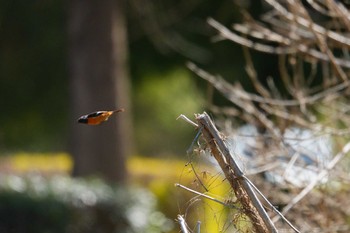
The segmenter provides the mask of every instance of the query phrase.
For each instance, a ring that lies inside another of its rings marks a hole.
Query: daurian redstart
[[[123,109],[117,109],[119,110],[107,111],[98,111],[90,113],[91,114],[84,115],[78,118],[78,122],[90,125],[98,125],[105,121],[107,121],[110,116],[115,113],[122,112],[125,110]]]

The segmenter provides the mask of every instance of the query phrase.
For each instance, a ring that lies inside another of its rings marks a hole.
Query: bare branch
[[[306,187],[295,197],[293,199],[287,206],[283,208],[282,214],[284,214],[284,215],[294,206],[310,192],[329,172],[348,152],[349,154],[350,148],[350,142],[348,142],[342,149],[332,160],[327,166],[326,168],[321,171],[315,179],[311,181],[309,185]],[[278,220],[278,219],[277,215],[273,220],[274,222]]]
[[[185,221],[185,220],[182,215],[178,215],[177,218],[181,228],[182,233],[189,233],[188,228],[187,230],[187,225]]]
[[[312,21],[306,19],[299,16],[294,15],[291,13],[281,5],[278,1],[274,0],[264,0],[268,3],[275,9],[279,12],[282,17],[284,17],[290,21],[292,21],[296,20],[297,23],[306,28],[312,29],[313,30],[319,34],[323,35],[345,46],[350,47],[350,39],[338,33],[328,30],[317,24]]]
[[[243,211],[252,221],[252,223],[255,228],[257,232],[277,232],[277,230],[256,196],[249,183],[243,177],[243,173],[237,164],[234,160],[234,155],[231,155],[228,148],[222,139],[218,131],[208,115],[205,113],[196,115],[196,118],[199,125],[203,126],[203,135],[206,141],[210,147],[212,155],[214,156],[224,173],[226,178],[229,182],[235,193],[237,198],[243,206]]]
[[[289,47],[283,46],[277,46],[275,47],[255,42],[240,36],[231,31],[221,24],[210,17],[207,22],[213,27],[219,31],[222,38],[227,39],[244,46],[258,51],[270,54],[278,54],[276,55],[296,53],[298,51],[308,55],[313,58],[323,61],[329,62],[329,58],[324,54],[314,49],[310,49],[304,44],[292,44],[294,45]],[[338,58],[334,58],[334,62],[339,65],[350,69],[350,62],[346,60]],[[315,27],[310,27],[313,28]]]
[[[228,204],[212,197],[203,193],[201,193],[192,189],[189,188],[183,185],[177,183],[176,182],[175,187],[179,187],[183,189],[185,189],[185,190],[200,196],[210,200],[218,203],[224,206],[231,208],[236,208],[236,207],[230,204]]]

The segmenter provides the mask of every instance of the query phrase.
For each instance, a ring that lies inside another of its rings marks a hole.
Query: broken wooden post
[[[211,153],[217,161],[235,193],[237,199],[242,205],[244,214],[248,216],[251,220],[256,232],[262,233],[271,232],[273,233],[278,232],[273,223],[260,202],[248,181],[245,177],[242,171],[234,160],[234,156],[230,152],[225,142],[220,135],[220,132],[216,128],[214,124],[206,112],[202,114],[196,114],[196,119],[198,123],[198,127],[201,128],[203,137],[211,150]]]

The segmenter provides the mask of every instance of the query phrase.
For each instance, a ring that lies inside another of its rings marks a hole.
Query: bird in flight
[[[78,122],[81,123],[91,125],[98,125],[105,121],[107,121],[110,116],[115,113],[122,112],[124,112],[124,108],[110,111],[98,111],[90,113],[86,115],[84,115],[78,118]]]

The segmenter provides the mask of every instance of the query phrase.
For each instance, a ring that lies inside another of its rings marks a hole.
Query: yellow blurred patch
[[[183,169],[186,162],[184,160],[168,159],[149,158],[143,157],[132,157],[127,160],[127,168],[130,173],[136,176],[146,176],[161,177],[165,179],[174,177],[178,176]]]
[[[202,228],[204,232],[224,231],[230,221],[234,222],[235,218],[241,220],[241,215],[232,215],[231,211],[221,205],[205,198],[201,198],[200,206],[194,205],[193,211],[189,200],[193,198],[200,199],[197,195],[173,186],[176,182],[192,189],[199,191],[216,198],[221,201],[228,201],[233,197],[230,193],[230,187],[223,177],[211,167],[201,164],[195,164],[196,173],[192,170],[191,166],[185,164],[189,161],[177,159],[151,158],[136,156],[128,158],[126,165],[130,177],[130,183],[145,187],[152,191],[157,197],[159,202],[163,205],[163,210],[171,216],[176,215],[179,211],[177,204],[183,204],[179,209],[189,210],[185,212],[188,220],[194,224],[198,220],[202,221]],[[8,157],[0,157],[0,163],[8,172],[21,173],[37,172],[45,174],[53,174],[57,173],[70,174],[73,167],[73,161],[71,157],[68,153],[18,153]],[[208,190],[208,192],[204,192],[203,184]],[[233,218],[230,220],[226,219],[230,214]],[[240,228],[244,228],[244,224],[240,224]]]
[[[73,166],[73,162],[70,156],[66,153],[56,153],[52,154],[46,153],[18,153],[12,156],[10,160],[8,160],[11,166],[15,172],[23,173],[36,171],[46,173],[54,172],[63,173],[70,173]]]

